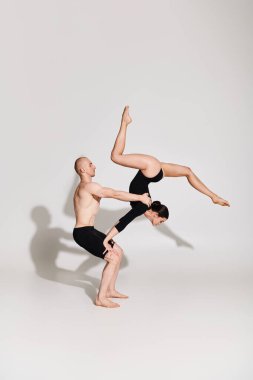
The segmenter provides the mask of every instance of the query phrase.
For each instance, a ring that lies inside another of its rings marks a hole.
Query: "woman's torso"
[[[130,193],[139,194],[148,193],[150,194],[148,185],[152,182],[159,182],[163,177],[163,173],[162,168],[155,176],[151,178],[147,177],[143,174],[141,170],[139,170],[131,182],[129,186],[129,191]],[[135,205],[139,202],[129,202],[133,206]]]

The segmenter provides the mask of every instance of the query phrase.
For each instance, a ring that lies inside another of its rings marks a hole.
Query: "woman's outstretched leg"
[[[124,152],[126,141],[126,134],[128,125],[132,122],[132,120],[129,114],[129,106],[125,106],[124,110],[122,115],[120,129],[117,136],[111,153],[111,157],[112,161],[122,166],[134,168],[142,170],[144,175],[151,176],[155,175],[161,169],[160,163],[155,157],[143,154],[124,154]]]
[[[125,107],[122,114],[121,123],[120,129],[116,138],[113,149],[112,148],[111,156],[115,156],[122,155],[124,151],[126,142],[126,135],[127,127],[132,121],[132,120],[129,114],[129,106],[125,106]]]
[[[222,206],[230,206],[229,202],[223,199],[209,189],[207,187],[196,175],[189,167],[179,165],[171,163],[161,163],[161,164],[163,171],[165,177],[176,177],[185,176],[192,187],[193,187],[197,190],[210,197],[213,202],[213,203],[218,204]]]

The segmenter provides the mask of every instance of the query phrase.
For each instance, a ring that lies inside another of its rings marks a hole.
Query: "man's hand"
[[[145,193],[140,196],[141,197],[140,201],[145,204],[146,204],[149,208],[152,202],[151,198],[150,198],[148,193]]]

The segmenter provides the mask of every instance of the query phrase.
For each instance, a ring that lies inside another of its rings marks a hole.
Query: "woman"
[[[122,116],[121,124],[111,155],[112,161],[122,166],[134,168],[139,170],[130,184],[129,192],[137,194],[149,193],[148,184],[151,182],[157,182],[166,177],[176,177],[185,176],[190,184],[197,190],[210,197],[213,203],[223,206],[230,206],[229,202],[223,199],[214,193],[205,186],[189,167],[179,165],[171,163],[167,163],[161,162],[156,158],[152,156],[143,154],[124,154],[127,127],[132,121],[132,120],[129,114],[129,106],[125,106]],[[108,233],[104,241],[104,245],[107,249],[111,249],[109,243],[107,242],[120,232],[135,218],[143,214],[150,220],[153,225],[157,225],[167,220],[169,216],[169,212],[166,206],[161,204],[159,201],[154,201],[149,208],[145,205],[138,202],[131,202],[132,209],[123,217],[119,221]]]

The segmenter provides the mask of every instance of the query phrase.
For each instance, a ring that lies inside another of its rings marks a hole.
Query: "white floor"
[[[241,260],[239,250],[207,250],[205,246],[196,248],[160,246],[158,253],[152,246],[142,252],[133,249],[130,244],[118,278],[118,290],[130,295],[128,300],[120,300],[121,307],[116,309],[97,308],[93,303],[103,265],[101,261],[85,253],[79,255],[63,252],[52,260],[42,258],[31,249],[34,264],[23,268],[15,266],[7,268],[2,275],[2,289],[1,376],[2,380],[26,379],[30,380],[77,379],[122,379],[149,378],[181,380],[185,379],[202,380],[251,380],[253,376],[252,353],[252,268],[246,264],[249,260]]]

